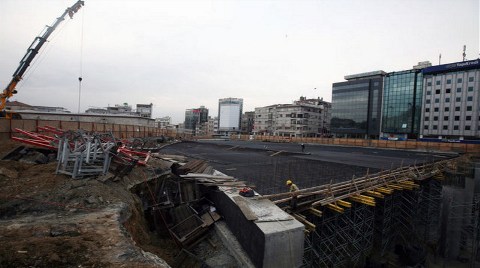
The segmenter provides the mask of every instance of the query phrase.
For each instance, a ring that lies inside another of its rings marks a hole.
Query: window
[[[457,97],[456,100],[456,102],[461,102],[461,97]]]
[[[444,125],[443,128],[443,130],[448,130],[448,125]]]
[[[430,112],[430,108],[426,108],[425,111],[426,113]]]
[[[468,124],[466,127],[465,125],[465,130],[470,130],[471,128]]]
[[[469,86],[471,87],[468,87],[468,92],[473,92],[473,86]]]
[[[458,93],[460,93],[462,91],[461,88],[457,88],[456,91]]]
[[[424,129],[427,130],[429,129],[428,125],[424,125]]]
[[[444,111],[447,112],[449,112],[449,107],[445,107]]]
[[[440,94],[440,89],[437,89],[435,92],[435,94]]]
[[[424,121],[429,121],[429,117],[428,116],[424,118]]]
[[[467,81],[472,82],[474,81],[474,77],[469,77],[469,80]]]
[[[467,99],[467,101],[473,101],[473,96],[468,96]]]
[[[450,102],[450,98],[446,98],[445,101],[447,103],[449,103]]]
[[[467,111],[472,111],[472,106],[467,106],[467,110],[466,108]]]
[[[446,89],[446,93],[451,93],[451,89]]]
[[[439,103],[439,99],[437,99],[439,98],[435,99],[435,103]]]
[[[447,121],[449,120],[449,116],[444,116],[444,120]]]
[[[457,81],[457,83],[462,83],[462,78],[458,78]]]
[[[436,85],[441,85],[441,81],[439,79],[437,82],[436,80]]]
[[[439,112],[439,108],[437,107],[435,107],[434,110],[434,112]]]
[[[434,121],[438,121],[438,116],[434,116],[433,119]]]
[[[427,86],[432,86],[432,82],[430,81],[428,81],[427,84]]]
[[[431,102],[430,98],[429,100],[428,98],[426,101],[426,104],[430,104]]]
[[[431,91],[427,91],[426,94],[427,95],[431,95]]]
[[[433,125],[433,129],[436,130],[438,129],[438,126],[437,125]]]
[[[471,116],[466,116],[466,121],[471,121]]]
[[[460,120],[460,116],[455,116],[454,119],[455,121],[459,121]]]
[[[460,107],[455,107],[455,111],[460,111]]]
[[[451,84],[451,79],[447,79],[447,84]]]
[[[455,130],[459,130],[459,126],[457,125],[455,125],[453,129]]]

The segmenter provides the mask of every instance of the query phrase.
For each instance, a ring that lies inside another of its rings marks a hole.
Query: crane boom
[[[63,20],[65,20],[65,16],[68,14],[71,20],[74,14],[84,5],[84,1],[78,0],[75,4],[65,10],[63,14],[59,17],[56,20],[52,26],[47,25],[40,35],[36,37],[32,43],[27,50],[18,67],[14,73],[10,82],[0,95],[0,111],[2,111],[2,116],[6,113],[4,112],[7,100],[18,92],[15,89],[18,82],[22,79],[24,74],[39,51],[44,44],[52,33]]]

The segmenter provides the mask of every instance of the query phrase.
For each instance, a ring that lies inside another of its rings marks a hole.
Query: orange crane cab
[[[10,82],[0,95],[0,117],[4,117],[9,118],[15,117],[14,114],[5,111],[6,104],[9,98],[18,92],[15,89],[18,82],[22,79],[25,72],[28,68],[35,57],[50,35],[65,18],[67,13],[71,20],[74,14],[84,5],[84,1],[78,0],[75,4],[65,10],[63,14],[59,17],[56,20],[52,26],[48,26],[43,30],[41,35],[36,37],[28,49],[26,53],[20,62],[19,66],[14,73]]]

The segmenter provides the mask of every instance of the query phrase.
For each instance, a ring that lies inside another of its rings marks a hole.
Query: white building
[[[169,116],[164,116],[166,117],[156,118],[155,121],[155,125],[159,128],[165,129],[166,127],[171,125],[171,117]]]
[[[421,114],[421,119],[420,138],[456,140],[480,140],[480,59],[468,61],[459,62],[429,67],[422,70],[423,76],[423,108]]]
[[[301,96],[300,99],[292,104],[279,104],[263,107],[255,108],[254,134],[294,137],[315,137],[326,136],[330,134],[330,125],[329,127],[331,113],[330,112],[331,104],[320,99],[307,99]]]
[[[137,108],[136,111],[141,117],[151,118],[153,109],[153,104],[151,103],[149,104],[137,104],[136,107]]]
[[[226,98],[222,99],[219,99],[218,119],[219,121],[218,129],[219,133],[225,134],[232,133],[238,133],[240,130],[241,117],[243,109],[243,99],[239,98]]]

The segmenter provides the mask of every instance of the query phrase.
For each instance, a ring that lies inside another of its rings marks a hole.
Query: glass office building
[[[373,71],[375,72],[364,73],[346,76],[345,77],[346,82],[342,82],[334,83],[332,89],[332,100],[331,131],[334,136],[339,137],[364,138],[378,138],[380,133],[380,120],[382,95],[383,77],[386,73],[382,71]]]
[[[185,129],[188,133],[189,132],[194,135],[198,134],[197,129],[202,125],[200,124],[204,123],[208,121],[208,109],[203,106],[199,108],[191,109],[187,109],[185,113],[185,119],[184,123]]]
[[[419,133],[423,91],[423,79],[421,69],[414,69],[405,71],[388,73],[385,77],[384,84],[384,94],[382,120],[382,139],[388,139],[401,140],[417,138]]]

